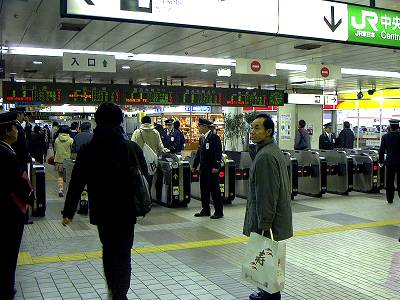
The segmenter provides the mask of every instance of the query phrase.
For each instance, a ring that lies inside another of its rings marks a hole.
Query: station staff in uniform
[[[30,154],[26,137],[26,130],[29,131],[29,122],[26,116],[24,107],[16,107],[9,110],[17,113],[17,119],[18,139],[11,145],[15,152],[18,158],[21,168],[26,171],[27,169],[27,165],[30,160]],[[25,128],[21,125],[25,120]]]
[[[319,140],[319,149],[324,150],[333,150],[335,145],[336,137],[334,133],[332,133],[332,127],[331,123],[328,123],[324,125],[324,132],[320,135]]]
[[[171,154],[177,154],[180,148],[181,141],[181,137],[179,131],[175,130],[173,124],[174,124],[174,120],[173,119],[169,119],[164,122],[166,127],[163,131],[162,138],[163,143],[165,148],[169,150]]]
[[[200,212],[195,214],[195,217],[211,216],[210,203],[210,193],[211,193],[215,210],[214,214],[210,217],[213,219],[218,219],[223,217],[223,205],[220,193],[219,180],[218,176],[222,157],[222,145],[219,136],[212,132],[211,128],[213,124],[208,120],[200,118],[199,121],[199,132],[203,135],[200,139],[199,148],[195,157],[192,171],[194,172],[200,164],[200,184],[202,208]]]
[[[394,186],[395,175],[397,174],[397,185],[399,197],[400,199],[400,133],[399,126],[400,120],[393,119],[389,121],[390,125],[389,132],[382,137],[380,149],[379,154],[379,162],[384,163],[387,169],[386,176],[386,197],[389,204],[393,203],[395,187]],[[386,159],[384,158],[386,153]]]
[[[15,287],[15,274],[19,250],[24,228],[25,215],[28,203],[31,204],[33,192],[31,187],[27,180],[27,176],[23,176],[23,169],[22,169],[16,153],[11,146],[17,140],[19,132],[18,130],[17,115],[15,112],[0,113],[0,164],[1,168],[0,175],[0,210],[1,214],[0,221],[0,232],[2,247],[2,253],[0,256],[0,299],[13,299],[16,292]]]

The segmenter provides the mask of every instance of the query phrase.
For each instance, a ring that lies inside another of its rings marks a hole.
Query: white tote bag
[[[276,293],[284,289],[285,277],[285,268],[286,246],[285,242],[274,241],[273,236],[271,231],[272,240],[256,233],[251,233],[247,246],[245,259],[242,265],[242,279],[253,284],[257,287],[270,293]]]
[[[142,134],[142,131],[140,131],[141,137],[143,141],[143,149],[142,147],[143,152],[147,165],[148,169],[148,173],[149,175],[153,175],[156,173],[158,165],[158,157],[156,153],[153,150],[145,141]]]

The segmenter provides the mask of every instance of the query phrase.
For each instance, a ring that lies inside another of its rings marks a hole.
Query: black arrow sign
[[[331,21],[330,23],[326,17],[323,18],[328,26],[331,30],[333,32],[335,32],[338,27],[342,24],[342,19],[340,19],[336,24],[335,17],[335,7],[333,6],[331,6]]]
[[[91,1],[93,0],[83,0],[89,5],[96,5]]]

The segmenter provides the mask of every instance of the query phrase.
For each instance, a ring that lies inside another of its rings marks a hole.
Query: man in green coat
[[[249,237],[251,232],[255,232],[260,234],[264,231],[268,237],[271,228],[275,240],[279,241],[287,239],[293,236],[290,183],[284,156],[279,147],[275,144],[273,139],[274,131],[274,124],[271,118],[265,114],[260,114],[253,122],[251,128],[251,139],[257,146],[257,153],[254,159],[250,170],[249,191],[244,224],[243,233]],[[248,298],[252,300],[271,299],[281,299],[280,292],[273,294],[261,290],[251,294]]]

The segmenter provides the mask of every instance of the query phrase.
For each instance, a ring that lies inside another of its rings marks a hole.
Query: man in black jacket
[[[25,216],[28,202],[33,191],[31,187],[28,183],[27,176],[23,176],[23,170],[22,170],[16,154],[11,145],[17,140],[18,132],[17,113],[9,112],[11,113],[0,113],[0,164],[1,168],[0,175],[0,210],[1,214],[0,223],[0,233],[2,245],[2,254],[0,257],[0,299],[13,299],[16,292],[15,287],[15,274],[19,250],[23,233]]]
[[[382,137],[382,139],[379,154],[379,162],[384,163],[387,169],[386,172],[387,176],[386,179],[386,197],[389,204],[393,203],[395,187],[394,186],[394,180],[397,173],[397,187],[400,199],[400,133],[399,126],[400,120],[393,119],[389,121],[390,125],[389,132]],[[386,153],[386,159],[384,158]]]
[[[30,152],[28,146],[25,129],[29,130],[29,123],[25,113],[25,107],[18,107],[9,110],[17,113],[17,119],[18,139],[11,145],[15,152],[17,156],[19,162],[22,169],[23,170],[27,171],[27,165],[30,160]],[[21,125],[24,121],[28,124],[25,124],[25,128]]]
[[[83,190],[87,184],[90,211],[89,209],[90,224],[97,225],[100,239],[103,246],[103,267],[111,299],[125,300],[130,286],[131,270],[131,250],[134,238],[134,227],[136,222],[134,197],[135,189],[130,180],[130,162],[135,162],[135,158],[129,154],[135,152],[138,159],[139,166],[144,174],[148,177],[147,166],[142,150],[136,143],[125,140],[120,125],[123,120],[123,114],[120,108],[111,102],[100,105],[95,114],[95,119],[97,126],[94,131],[93,139],[87,145],[83,146],[78,154],[72,173],[63,213],[63,225],[69,224],[74,215]]]
[[[200,118],[199,121],[199,128],[200,132],[203,136],[200,138],[199,147],[195,157],[192,171],[194,172],[200,164],[200,184],[202,208],[200,212],[195,214],[196,217],[210,216],[211,215],[210,208],[210,193],[211,193],[215,210],[214,214],[210,217],[213,219],[218,219],[223,217],[223,205],[220,192],[219,180],[218,176],[221,164],[222,154],[222,148],[221,141],[218,135],[214,134],[209,128],[213,125],[210,121]]]
[[[334,149],[336,137],[334,133],[332,133],[332,127],[331,123],[328,123],[324,125],[324,132],[320,135],[319,140],[319,149],[324,150],[332,150]]]
[[[343,122],[344,128],[340,133],[336,141],[336,146],[337,148],[352,149],[354,148],[354,143],[355,137],[353,132],[350,128],[350,123],[347,121]]]

